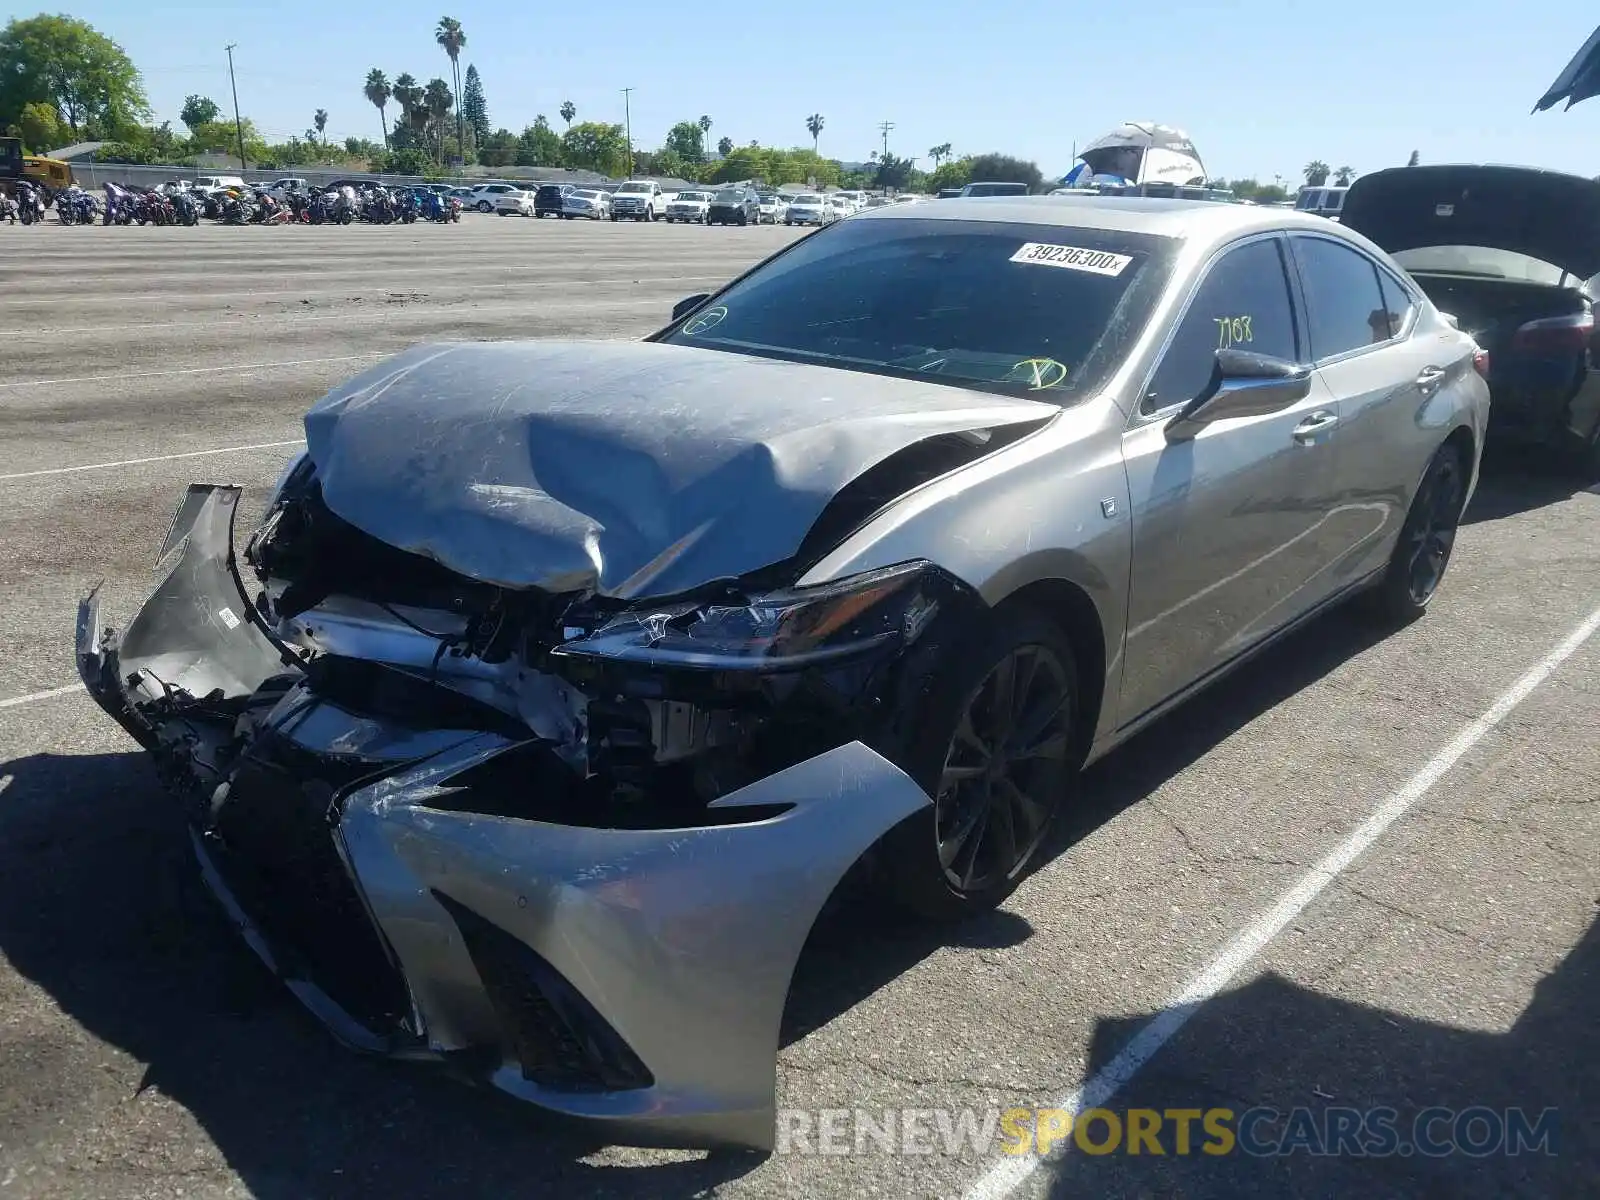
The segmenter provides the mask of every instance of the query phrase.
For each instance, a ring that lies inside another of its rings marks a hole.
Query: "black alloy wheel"
[[[1468,465],[1460,447],[1448,442],[1435,453],[1416,493],[1385,572],[1371,599],[1379,616],[1400,624],[1421,615],[1436,593],[1448,567],[1466,498]]]
[[[949,887],[965,896],[990,891],[1022,870],[1047,833],[1059,794],[1064,790],[1071,739],[1072,690],[1066,668],[1050,647],[1035,644],[1017,647],[998,663],[969,698],[949,745],[935,801],[935,822],[939,862]]]
[[[1077,668],[1071,643],[1057,626],[1032,608],[1003,610],[977,628],[954,633],[905,721],[908,743],[889,755],[932,797],[932,804],[891,831],[880,845],[884,881],[890,901],[921,916],[944,920],[995,907],[1017,886],[1046,843],[1056,815],[1074,783],[1080,763]]]

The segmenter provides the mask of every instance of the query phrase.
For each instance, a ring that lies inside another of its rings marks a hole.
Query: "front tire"
[[[1447,569],[1465,502],[1469,467],[1461,447],[1449,441],[1437,450],[1424,474],[1382,578],[1369,597],[1372,613],[1387,624],[1402,625],[1421,616],[1435,595]]]
[[[487,214],[493,211],[493,205],[487,200],[478,202],[477,208],[480,213]]]
[[[1016,888],[1045,845],[1057,814],[1076,779],[1079,762],[1076,733],[1079,687],[1072,644],[1057,625],[1032,609],[1020,608],[990,618],[974,629],[957,633],[917,699],[905,746],[894,757],[934,800],[933,805],[898,825],[881,843],[882,877],[889,901],[917,915],[938,920],[959,919],[997,906]]]

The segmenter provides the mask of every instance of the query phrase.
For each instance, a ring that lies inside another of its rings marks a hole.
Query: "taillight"
[[[1513,336],[1511,345],[1513,350],[1543,354],[1556,354],[1585,351],[1595,330],[1593,311],[1587,309],[1580,313],[1531,321],[1520,326]]]
[[[1473,356],[1473,365],[1478,374],[1488,380],[1490,369],[1490,356],[1487,350],[1478,347]]]

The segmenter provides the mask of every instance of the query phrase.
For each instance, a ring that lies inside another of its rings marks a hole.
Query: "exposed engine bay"
[[[413,724],[425,713],[427,724],[533,736],[569,769],[571,786],[558,795],[547,790],[518,815],[610,825],[668,824],[685,819],[734,789],[852,739],[886,747],[892,740],[896,690],[915,685],[916,645],[940,614],[982,602],[930,564],[910,563],[840,589],[793,591],[727,580],[688,596],[641,604],[585,594],[506,588],[465,578],[425,558],[379,542],[339,517],[325,503],[308,457],[289,473],[270,512],[243,552],[259,617],[272,638],[290,650],[313,693],[364,713]]]

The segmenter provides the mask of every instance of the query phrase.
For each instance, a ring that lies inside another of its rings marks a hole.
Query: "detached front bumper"
[[[238,489],[192,487],[162,553],[182,556],[123,636],[101,627],[94,594],[79,609],[79,670],[95,699],[157,757],[165,776],[189,803],[202,875],[254,951],[344,1043],[368,1052],[435,1060],[543,1108],[600,1124],[619,1143],[772,1148],[776,1049],[791,975],[814,919],[846,871],[885,832],[930,802],[913,780],[859,741],[840,746],[713,801],[702,825],[676,828],[589,827],[499,815],[518,794],[537,795],[539,741],[367,716],[312,692],[296,661],[260,625],[233,560],[231,526]]]

